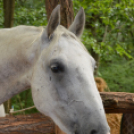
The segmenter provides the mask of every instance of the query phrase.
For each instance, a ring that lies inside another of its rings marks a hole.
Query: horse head
[[[85,16],[83,8],[81,8],[76,16],[74,21],[72,25],[67,29],[60,25],[60,6],[57,6],[53,11],[50,18],[47,26],[44,30],[40,38],[41,42],[42,51],[34,68],[32,80],[32,92],[33,98],[35,105],[40,112],[51,117],[54,121],[62,130],[68,134],[109,134],[109,127],[107,123],[104,110],[100,96],[95,83],[93,74],[95,65],[95,61],[91,55],[88,52],[82,43],[79,38],[82,34],[84,28],[85,20]]]

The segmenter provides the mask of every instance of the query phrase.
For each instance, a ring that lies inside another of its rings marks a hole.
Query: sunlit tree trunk
[[[73,5],[72,0],[45,0],[45,4],[47,13],[47,18],[49,21],[49,18],[53,9],[59,4],[61,5],[61,25],[65,26],[67,28],[70,26],[74,19]]]
[[[5,28],[9,28],[13,26],[14,15],[15,1],[16,0],[3,0],[3,4],[4,16],[4,26]],[[9,100],[4,103],[5,108],[5,112],[8,113],[9,113],[9,111],[11,108],[11,100]]]

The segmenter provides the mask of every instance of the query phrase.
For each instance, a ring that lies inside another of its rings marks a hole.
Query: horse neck
[[[8,62],[10,67],[11,68],[5,69],[4,68],[4,64],[3,67],[0,67],[0,104],[4,102],[12,97],[17,94],[28,89],[30,89],[31,85],[32,74],[37,61],[38,61],[39,56],[41,51],[40,52],[40,49],[38,53],[35,53],[35,51],[31,49],[30,52],[30,54],[35,58],[31,60],[31,57],[30,59],[28,58],[32,56],[25,56],[28,54],[24,53],[25,57],[24,62],[22,60],[19,56],[16,62],[16,57],[11,57],[11,59],[15,59],[12,62],[10,61]],[[9,77],[5,76],[5,72],[6,72],[6,76],[8,74]],[[6,64],[5,66],[7,66]],[[34,55],[36,56],[33,56]],[[11,62],[11,65],[10,63]]]
[[[4,102],[12,97],[17,94],[28,89],[30,89],[31,85],[30,83],[31,79],[30,73],[32,72],[27,72],[27,74],[20,75],[19,77],[19,74],[15,80],[15,78],[11,80],[7,80],[7,84],[2,84],[0,87],[1,91],[0,89],[0,104]]]

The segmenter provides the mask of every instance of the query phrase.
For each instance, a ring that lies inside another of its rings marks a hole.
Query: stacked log
[[[23,115],[13,116],[15,115],[6,117],[5,118],[3,117],[0,118],[0,134],[9,134],[7,133],[14,134],[49,134],[47,133],[51,134],[55,134],[54,133],[55,126],[53,122],[50,118],[45,116],[41,114],[34,114],[30,115]]]

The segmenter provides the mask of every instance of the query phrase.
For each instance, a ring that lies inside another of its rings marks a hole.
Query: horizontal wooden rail
[[[11,133],[11,134],[28,132],[30,134],[37,133],[41,133],[45,134],[49,133],[62,134],[66,134],[60,130],[53,122],[50,118],[47,117],[40,114],[34,114],[32,115],[24,115],[14,116],[14,115],[4,118],[0,118],[0,134],[7,133]],[[102,98],[103,103],[105,108],[106,113],[134,113],[134,95],[133,93],[115,92],[101,92],[100,94]],[[27,110],[29,109],[24,109]]]
[[[105,109],[106,113],[134,113],[134,93],[117,92],[116,92],[102,92],[100,93]]]
[[[53,121],[48,117],[38,113],[39,114],[24,115],[20,115],[14,116],[16,115],[10,116],[12,115],[5,117],[1,117],[0,120],[0,134],[26,134],[24,133],[29,134],[54,134],[55,132],[55,125]]]

